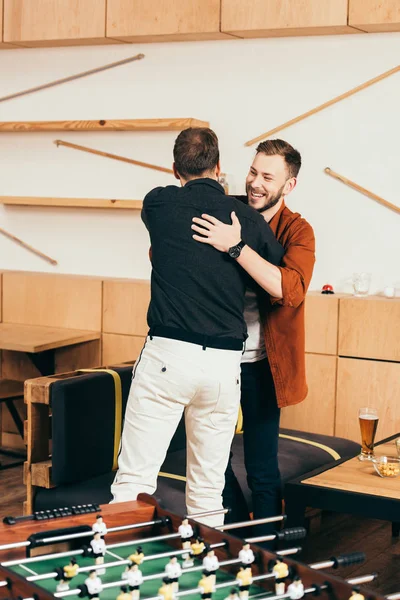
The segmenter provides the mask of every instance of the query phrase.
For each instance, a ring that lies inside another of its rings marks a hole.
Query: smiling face
[[[256,209],[259,213],[276,206],[294,187],[296,182],[296,177],[289,177],[288,170],[283,156],[277,155],[267,155],[259,151],[255,157],[249,171],[246,181],[246,189],[249,205]]]

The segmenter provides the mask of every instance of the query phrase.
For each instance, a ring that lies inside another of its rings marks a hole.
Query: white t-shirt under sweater
[[[247,288],[245,298],[245,304],[244,317],[247,325],[248,335],[245,344],[245,351],[241,359],[241,363],[251,363],[261,361],[267,357],[265,346],[263,329],[262,327],[256,293],[253,289]]]

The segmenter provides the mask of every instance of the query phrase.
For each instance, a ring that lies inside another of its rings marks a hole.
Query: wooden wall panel
[[[388,299],[381,297],[361,298],[351,297],[341,300],[340,305],[339,330],[339,355],[344,356],[400,361],[400,299]]]
[[[137,359],[143,346],[146,337],[125,335],[107,334],[103,334],[102,339],[102,365],[110,365]]]
[[[348,0],[248,0],[221,0],[221,31],[231,33],[240,37],[258,37],[304,35],[313,35],[333,33],[354,33],[358,31],[347,26],[347,8]]]
[[[309,391],[307,398],[300,404],[282,409],[281,414],[281,427],[322,434],[330,435],[334,435],[336,378],[337,360],[336,356],[331,356],[319,354],[306,354],[306,361],[307,379]]]
[[[3,40],[3,0],[0,0],[0,49],[7,49],[11,48],[16,47],[6,43]]]
[[[371,32],[400,31],[400,4],[399,0],[349,0],[349,24],[364,31]]]
[[[110,37],[126,41],[138,41],[143,42],[217,39],[231,37],[220,32],[220,0],[171,0],[167,2],[163,0],[107,0],[107,23],[106,34]]]
[[[4,0],[4,41],[13,43],[23,46],[69,45],[91,43],[107,43],[105,35],[106,0]]]
[[[326,295],[319,292],[309,292],[306,297],[305,308],[306,348],[306,352],[324,354],[337,354],[337,332],[338,326],[339,304],[340,295]]]
[[[379,421],[376,440],[379,441],[400,431],[400,363],[346,358],[338,358],[337,402],[335,435],[359,441],[360,437],[358,418],[358,409],[365,406],[378,409]]]
[[[97,331],[101,331],[102,283],[101,279],[37,273],[12,272],[3,274],[3,321],[10,323],[19,323]]]
[[[103,332],[130,335],[143,336],[147,335],[148,329],[146,317],[150,298],[150,282],[142,280],[105,280],[103,290]]]

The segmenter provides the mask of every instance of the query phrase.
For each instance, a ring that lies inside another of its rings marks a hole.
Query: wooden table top
[[[36,353],[99,339],[101,333],[91,331],[30,325],[6,323],[0,323],[0,349],[32,353]]]
[[[373,464],[369,461],[360,461],[355,457],[317,475],[301,481],[301,483],[351,492],[367,494],[396,499],[400,500],[400,475],[396,478],[380,477],[375,470]],[[397,457],[397,453],[394,440],[375,446],[375,455],[380,456],[384,455]]]

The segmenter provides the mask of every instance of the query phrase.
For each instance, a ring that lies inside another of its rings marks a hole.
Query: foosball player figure
[[[92,529],[94,533],[99,532],[103,538],[106,533],[107,535],[107,527],[103,519],[102,515],[96,515],[96,520],[92,527]]]
[[[183,568],[195,566],[194,565],[193,557],[198,557],[204,552],[206,545],[201,537],[197,537],[195,541],[190,544],[190,555],[182,564]]]
[[[182,574],[182,570],[181,566],[178,561],[176,556],[171,556],[169,563],[166,564],[165,569],[165,574],[169,579],[172,585],[174,592],[177,592],[179,589],[179,578]]]
[[[122,577],[125,579],[126,578],[131,594],[131,600],[139,600],[140,594],[140,587],[143,582],[143,577],[142,573],[137,564],[133,563],[129,567],[126,573],[126,577]]]
[[[253,582],[252,571],[250,566],[244,566],[246,567],[241,566],[239,571],[236,577],[239,587],[239,596],[241,600],[247,600],[249,596],[249,588]]]
[[[71,558],[68,564],[61,568],[56,569],[57,575],[56,579],[59,583],[56,589],[57,592],[65,591],[69,589],[69,583],[72,579],[72,578],[76,576],[79,570],[79,566],[77,563],[75,558]]]
[[[128,587],[127,586],[123,586],[119,589],[121,590],[117,597],[116,596],[116,600],[132,600],[132,596],[131,595],[128,591]]]
[[[239,596],[237,592],[236,588],[231,588],[229,595],[224,599],[227,600],[239,600]]]
[[[206,545],[206,555],[203,560],[203,569],[207,571],[211,578],[212,576],[215,584],[216,578],[216,572],[219,567],[219,561],[213,549]]]
[[[143,563],[144,559],[144,554],[141,546],[138,546],[135,552],[128,557],[129,560],[139,566]]]
[[[285,593],[285,580],[289,575],[289,571],[288,567],[280,557],[276,561],[272,571],[276,578],[275,583],[275,591],[277,595],[281,595]]]
[[[90,543],[92,550],[92,555],[95,560],[95,565],[102,565],[104,562],[104,557],[106,550],[106,545],[104,540],[101,536],[100,532],[95,532],[92,540]],[[103,574],[106,572],[104,568],[97,570],[98,574]]]
[[[287,594],[289,594],[290,600],[297,600],[301,599],[304,595],[304,586],[300,577],[296,576],[293,581],[294,582],[290,583],[287,589]]]
[[[255,561],[255,557],[253,551],[250,546],[249,542],[244,542],[242,548],[239,552],[238,557],[241,561],[242,566],[246,567],[246,566],[250,565]]]
[[[99,594],[103,591],[102,582],[98,575],[96,570],[91,570],[88,577],[84,582],[87,589],[87,596],[92,600],[99,599]]]
[[[198,586],[200,589],[201,597],[203,600],[212,598],[212,593],[215,592],[215,576],[212,575],[205,569],[202,571],[203,575],[202,579],[198,582]]]
[[[183,554],[182,557],[184,560],[183,567],[193,566],[193,561],[190,557],[191,540],[194,534],[193,529],[186,517],[182,522],[178,529],[178,533],[179,533],[181,537],[182,547],[183,550],[188,550],[188,554]]]
[[[161,580],[163,581],[163,585],[159,588],[158,593],[160,600],[174,600],[174,593],[173,586],[168,577],[165,577]]]
[[[352,593],[349,600],[365,600],[365,597],[359,592],[359,588],[356,587],[352,589]]]

